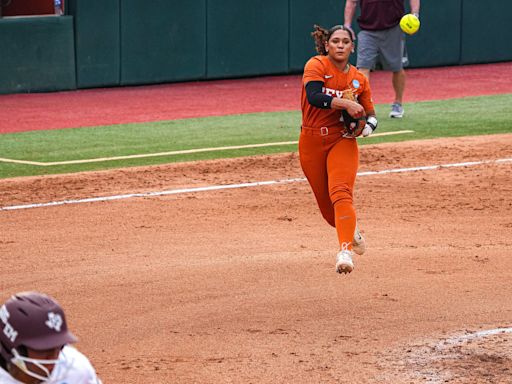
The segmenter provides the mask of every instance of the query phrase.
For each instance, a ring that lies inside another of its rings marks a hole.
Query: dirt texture
[[[348,276],[339,276],[333,271],[337,245],[335,232],[322,219],[307,182],[301,181],[276,185],[18,210],[0,210],[0,299],[20,290],[40,290],[57,297],[66,309],[70,326],[80,339],[77,347],[88,355],[105,383],[410,383],[512,383],[512,182],[511,161],[493,162],[512,157],[512,134],[362,146],[360,172],[488,160],[485,164],[363,176],[357,179],[355,199],[360,224],[367,241],[368,253],[355,259],[356,269]],[[287,154],[66,175],[0,180],[0,207],[137,192],[303,177],[296,152]]]

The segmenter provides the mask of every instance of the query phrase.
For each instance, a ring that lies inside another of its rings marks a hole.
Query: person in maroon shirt
[[[401,118],[405,114],[402,104],[406,78],[405,72],[403,68],[407,61],[407,57],[405,53],[405,37],[399,25],[400,20],[405,13],[405,0],[346,0],[344,15],[344,26],[350,29],[358,4],[360,8],[360,16],[357,20],[360,30],[357,36],[358,40],[357,49],[357,67],[369,80],[371,71],[379,60],[385,70],[389,70],[393,72],[392,80],[395,96],[389,116],[393,118]],[[409,0],[411,13],[419,17],[420,0]]]

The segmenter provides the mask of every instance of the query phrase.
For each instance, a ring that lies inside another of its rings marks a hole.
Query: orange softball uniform
[[[310,105],[307,99],[305,88],[306,84],[311,81],[319,81],[324,83],[323,92],[328,95],[341,98],[345,90],[351,89],[356,96],[358,102],[362,105],[367,115],[374,113],[374,108],[368,79],[351,64],[349,71],[345,73],[336,68],[327,56],[318,55],[312,58],[306,63],[303,76],[301,101],[302,109],[302,125],[307,127],[318,128],[323,126],[328,127],[344,125],[340,122],[341,110],[331,109],[323,109]]]
[[[311,81],[320,81],[324,83],[323,92],[334,97],[342,97],[344,91],[351,89],[367,114],[374,114],[374,107],[371,96],[371,92],[367,78],[352,65],[346,73],[337,69],[327,56],[315,56],[308,61],[304,69],[302,93],[302,124],[299,142],[299,154],[301,166],[314,194],[323,217],[330,225],[336,228],[340,247],[352,248],[352,242],[356,224],[356,214],[353,204],[353,192],[359,161],[359,156],[356,138],[343,138],[344,126],[341,117],[341,110],[333,109],[324,109],[313,106],[308,102],[305,89],[306,84]]]

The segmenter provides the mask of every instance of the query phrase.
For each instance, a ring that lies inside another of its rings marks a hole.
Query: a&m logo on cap
[[[61,316],[52,312],[48,312],[48,319],[45,323],[50,329],[54,329],[58,332],[60,332],[63,321]]]

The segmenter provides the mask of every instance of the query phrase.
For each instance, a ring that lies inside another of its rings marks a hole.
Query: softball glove
[[[343,136],[353,138],[357,137],[361,135],[366,125],[366,117],[364,116],[360,118],[353,118],[346,110],[342,110],[342,120],[344,124],[345,128],[345,132]]]

